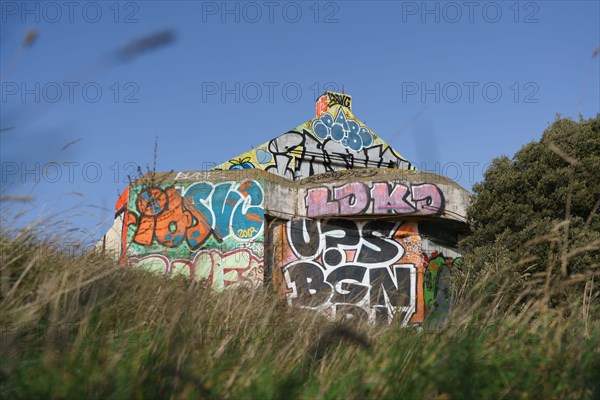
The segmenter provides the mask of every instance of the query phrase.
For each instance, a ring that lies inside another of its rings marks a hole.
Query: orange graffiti
[[[172,247],[179,245],[183,239],[187,228],[192,227],[192,214],[183,208],[183,200],[175,188],[169,188],[165,191],[158,189],[148,189],[137,198],[137,205],[141,214],[139,218],[137,231],[134,236],[134,242],[144,245],[150,245],[155,238],[165,246]]]

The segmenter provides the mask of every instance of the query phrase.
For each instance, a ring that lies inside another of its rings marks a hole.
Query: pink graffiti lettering
[[[424,214],[436,213],[443,210],[443,199],[441,191],[434,185],[425,183],[420,185],[412,185],[412,198],[416,205],[417,210]]]
[[[366,182],[354,182],[335,187],[321,187],[308,189],[305,198],[305,205],[308,217],[312,217],[336,215],[383,214],[411,214],[426,215],[439,213],[444,210],[444,197],[442,192],[435,184],[425,183],[408,186],[400,183],[374,182],[371,187]]]
[[[367,188],[362,182],[353,182],[334,189],[334,197],[339,202],[340,208],[340,214],[359,214],[367,209],[369,202],[369,196]]]
[[[373,201],[373,213],[378,214],[384,214],[392,212],[403,214],[413,213],[415,209],[406,199],[409,194],[408,187],[401,185],[396,185],[390,193],[389,189],[389,185],[383,182],[379,182],[374,184],[371,190],[371,194]]]
[[[309,189],[305,199],[309,212],[309,216],[312,216],[311,212],[315,215],[334,215],[339,214],[339,205],[337,201],[329,201],[329,188],[315,188],[313,189]]]

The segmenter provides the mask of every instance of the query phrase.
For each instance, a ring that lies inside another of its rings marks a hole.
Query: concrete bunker
[[[146,175],[129,185],[117,201],[114,225],[98,245],[99,250],[112,253],[124,264],[172,276],[180,274],[205,283],[216,290],[241,285],[255,287],[270,285],[291,305],[307,308],[332,318],[363,318],[370,322],[400,319],[403,325],[422,323],[430,313],[446,314],[450,306],[449,277],[462,261],[457,242],[468,230],[465,219],[469,193],[454,182],[442,176],[415,170],[411,164],[353,115],[351,96],[326,91],[317,101],[316,117],[277,137],[208,171],[187,171]]]

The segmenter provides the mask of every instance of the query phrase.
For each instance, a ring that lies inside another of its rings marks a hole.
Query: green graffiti
[[[444,257],[443,253],[433,252],[429,257],[425,254],[424,293],[424,300],[425,306],[428,311],[432,311],[438,309],[448,309],[452,300],[450,289],[450,276],[453,271],[461,268],[463,261],[462,257],[453,258],[449,257]]]

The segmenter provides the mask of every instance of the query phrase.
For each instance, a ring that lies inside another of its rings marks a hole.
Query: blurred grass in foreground
[[[549,267],[545,275],[529,280],[529,287],[537,285],[545,290],[528,291],[526,296],[508,297],[513,271],[505,256],[486,257],[487,263],[469,264],[455,278],[457,302],[444,328],[409,328],[332,323],[312,312],[290,308],[267,289],[253,291],[242,288],[215,294],[184,278],[170,279],[115,265],[113,260],[94,254],[75,255],[57,251],[32,230],[15,233],[3,232],[0,238],[2,265],[0,397],[5,398],[408,398],[600,398],[600,332],[597,273],[561,278],[558,268]],[[573,301],[559,309],[549,307],[551,295],[571,290]]]

